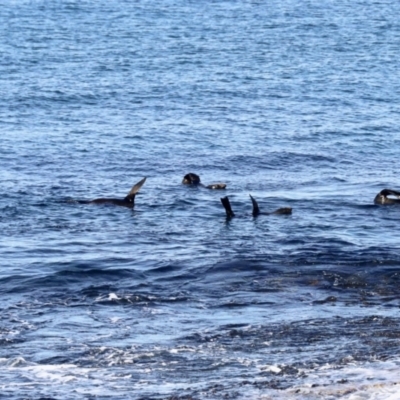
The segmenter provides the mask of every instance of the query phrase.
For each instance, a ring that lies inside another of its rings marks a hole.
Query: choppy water
[[[400,245],[398,231],[400,207],[373,206],[374,195],[385,187],[400,189],[397,164],[400,157],[400,78],[398,56],[400,49],[400,3],[395,1],[205,1],[167,0],[157,3],[147,1],[4,0],[0,8],[0,193],[0,308],[0,397],[10,399],[242,399],[398,399],[400,354]],[[79,204],[73,201],[101,197],[123,197],[144,175],[148,178],[136,200],[135,209]],[[186,172],[197,172],[205,183],[227,182],[225,193],[180,185]],[[266,212],[284,206],[293,207],[292,216],[251,216],[250,192]],[[220,200],[227,194],[238,217],[227,222]]]

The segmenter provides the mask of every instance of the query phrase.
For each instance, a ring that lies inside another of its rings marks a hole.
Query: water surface
[[[0,99],[0,232],[1,349],[0,356],[1,393],[5,398],[102,399],[270,399],[394,399],[398,398],[400,253],[398,234],[400,208],[373,206],[373,197],[384,187],[399,189],[397,165],[400,155],[400,81],[398,61],[400,46],[399,3],[392,1],[208,1],[167,0],[155,6],[151,1],[6,0],[0,10],[0,77],[2,92]],[[80,204],[76,201],[101,197],[124,197],[144,175],[148,179],[136,199],[135,209]],[[224,193],[180,185],[184,173],[197,172],[205,183],[226,182]],[[293,215],[252,217],[249,193],[258,200],[262,212],[292,206]],[[228,194],[237,217],[227,221],[219,198]]]

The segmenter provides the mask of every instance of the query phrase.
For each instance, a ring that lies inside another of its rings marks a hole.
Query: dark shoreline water
[[[242,399],[394,399],[398,398],[400,246],[397,235],[400,207],[378,207],[372,201],[382,188],[400,189],[397,166],[400,155],[400,81],[398,59],[400,42],[399,3],[358,1],[202,2],[168,0],[156,6],[148,1],[6,0],[1,8],[0,101],[0,232],[0,292],[2,297],[0,331],[0,396],[9,399]],[[134,210],[103,205],[77,204],[77,200],[126,196],[133,184],[146,176],[147,181],[137,196]],[[189,172],[199,173],[204,183],[225,182],[228,188],[222,192],[181,185],[182,177]],[[292,216],[252,216],[249,194],[254,195],[263,211],[292,206]],[[228,195],[237,217],[227,222],[219,197]]]

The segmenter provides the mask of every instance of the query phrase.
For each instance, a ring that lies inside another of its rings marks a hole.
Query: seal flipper
[[[259,207],[257,201],[250,195],[251,200],[253,205],[253,216],[256,217],[261,214],[264,215],[278,214],[283,215],[288,215],[292,214],[292,208],[290,207],[286,207],[280,208],[271,213],[265,212],[261,213],[259,209]]]
[[[284,208],[280,208],[274,211],[272,214],[290,215],[292,214],[292,208],[290,207],[282,207]]]
[[[251,199],[253,207],[253,210],[252,215],[255,217],[259,215],[260,213],[259,207],[257,201],[250,195],[249,195]]]
[[[135,195],[137,194],[145,182],[146,181],[146,177],[144,177],[144,178],[134,185],[130,191],[124,199],[124,201],[130,202],[134,202]]]
[[[222,190],[226,188],[226,184],[222,183],[215,183],[213,184],[212,184],[205,186],[206,188],[216,190]]]
[[[220,199],[222,204],[224,207],[226,212],[227,218],[230,218],[235,216],[231,208],[230,202],[228,196],[224,196],[226,197]]]

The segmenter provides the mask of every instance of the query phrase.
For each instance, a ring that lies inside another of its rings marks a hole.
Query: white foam
[[[154,370],[150,368],[135,368],[134,375],[132,369],[123,374],[120,368],[110,368],[111,365],[121,365],[128,361],[132,365],[133,360],[140,355],[132,353],[126,354],[117,349],[103,348],[98,349],[110,363],[108,367],[85,368],[72,364],[50,365],[41,365],[30,362],[21,357],[0,359],[0,376],[7,377],[7,385],[2,389],[15,391],[39,388],[47,388],[65,393],[72,390],[76,394],[97,396],[101,387],[101,396],[107,395],[124,397],[127,393],[126,383],[129,379],[129,391],[138,390],[148,393],[163,392],[167,394],[171,393],[181,385],[188,386],[182,382],[164,382],[160,388],[160,382],[154,378]],[[285,390],[276,390],[264,387],[259,388],[246,386],[246,398],[253,399],[269,399],[267,398],[298,400],[330,399],[353,400],[400,400],[400,389],[399,360],[382,361],[360,364],[354,363],[343,367],[327,364],[316,370],[303,371],[297,385]],[[277,374],[282,373],[283,365],[258,365],[258,370],[267,371]],[[189,351],[194,350],[178,347],[171,350],[171,353]],[[200,380],[197,384],[198,389],[210,383]],[[148,352],[139,356],[153,357],[154,353]],[[246,365],[249,360],[239,359],[238,361]],[[157,368],[165,369],[160,363]],[[104,350],[112,350],[109,355]],[[171,367],[176,361],[167,364]],[[222,366],[226,360],[221,360]],[[197,386],[191,383],[192,388]]]
[[[120,298],[114,293],[109,293],[109,295],[108,300],[111,301],[116,300],[120,300]]]
[[[349,400],[400,400],[400,376],[399,372],[400,360],[393,360],[392,361],[365,363],[367,364],[353,364],[340,368],[326,365],[313,373],[303,384],[289,390],[288,391],[294,399],[301,398],[306,395],[310,398],[339,398]]]
[[[267,371],[275,373],[279,373],[283,370],[276,365],[269,365],[267,366],[262,367],[260,368],[264,371]]]

